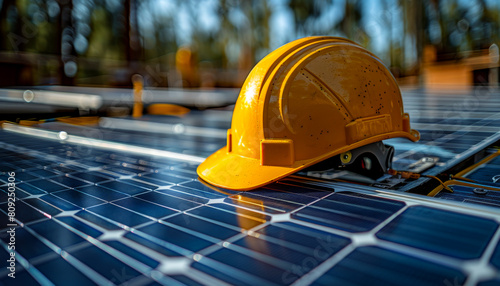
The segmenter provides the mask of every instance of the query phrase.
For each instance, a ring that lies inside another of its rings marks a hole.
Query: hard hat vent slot
[[[232,152],[232,134],[231,129],[228,129],[227,132],[227,141],[226,146],[228,154],[230,152]]]

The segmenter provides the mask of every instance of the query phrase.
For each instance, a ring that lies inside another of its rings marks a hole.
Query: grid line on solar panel
[[[128,184],[143,188],[150,190],[154,190],[159,189],[157,188],[161,186],[150,182],[146,182],[136,179],[133,177],[131,178],[127,179],[119,179],[116,181],[122,181]]]
[[[173,224],[179,227],[190,230],[195,231],[220,240],[226,240],[236,235],[241,233],[241,231],[219,224],[206,220],[201,219],[191,215],[182,213],[174,216],[169,217],[160,221],[162,223]]]
[[[199,261],[192,264],[192,268],[196,270],[221,280],[232,285],[273,285],[268,281],[237,268],[228,266],[206,257],[202,257]]]
[[[48,194],[40,197],[39,198],[44,201],[56,207],[64,212],[68,212],[80,210],[82,208],[64,199],[58,197],[52,194]]]
[[[34,231],[41,237],[46,239],[61,249],[65,249],[71,246],[86,241],[76,234],[66,228],[61,224],[52,220],[47,220],[37,223],[31,224],[27,227]]]
[[[29,260],[40,256],[48,254],[53,252],[51,248],[50,248],[31,233],[27,229],[20,227],[15,227],[16,235],[16,245],[21,245],[24,247],[18,247],[15,252],[20,255]],[[5,236],[6,237],[0,237],[2,243],[6,249],[9,242],[9,237]],[[6,261],[1,261],[2,264],[6,264]]]
[[[224,195],[220,193],[214,192],[208,192],[187,187],[185,187],[182,183],[181,185],[175,186],[170,187],[169,189],[177,192],[186,193],[200,197],[208,199],[218,199],[227,197],[227,195]]]
[[[154,223],[137,229],[133,233],[147,239],[159,245],[186,256],[191,256],[198,251],[212,245],[215,242],[196,236],[194,236],[186,232],[158,223]]]
[[[144,193],[135,196],[135,197],[154,203],[158,203],[169,208],[180,211],[186,211],[193,208],[200,206],[202,204],[173,196],[155,191]]]
[[[112,180],[112,178],[104,176],[103,174],[95,171],[87,171],[83,172],[78,172],[69,174],[68,177],[73,177],[94,184],[105,181]]]
[[[98,186],[99,186],[113,190],[115,190],[122,193],[130,195],[135,195],[146,192],[149,192],[150,190],[123,182],[119,181],[108,181],[110,182],[99,183]]]
[[[123,176],[134,176],[138,174],[139,173],[132,172],[127,169],[124,169],[119,166],[109,165],[107,165],[102,168],[105,171],[111,172],[118,175]]]
[[[28,198],[23,200],[23,202],[28,204],[46,216],[50,218],[62,212],[62,210],[46,202],[39,198]]]
[[[98,186],[86,186],[88,187],[83,187],[75,189],[78,191],[97,198],[110,202],[119,199],[127,197],[129,197],[129,195],[116,191],[111,189]]]
[[[116,260],[113,261],[119,261],[124,263],[122,264],[129,266],[147,276],[151,272],[152,268],[150,265],[153,261],[153,264],[158,264],[158,262],[154,262],[154,260],[145,256],[136,250],[132,249],[127,246],[116,241],[109,241],[103,242],[99,241],[95,241],[94,245],[101,251],[102,251]],[[115,278],[119,278],[120,277],[114,274]],[[117,283],[112,278],[111,281]],[[120,251],[116,248],[123,250],[126,251]],[[122,280],[117,282],[123,282]]]
[[[208,244],[205,248],[221,242],[221,239],[218,238],[212,235],[202,232],[195,228],[196,229],[186,227],[176,224],[171,223],[167,221],[159,221],[160,224],[166,226],[170,229],[174,229],[182,232],[192,236],[193,237],[197,237],[209,242],[212,244]],[[200,251],[198,250],[196,251],[192,251],[195,252]]]
[[[93,183],[91,183],[64,175],[60,175],[62,176],[57,176],[49,178],[52,180],[67,187],[68,188],[75,188],[87,185],[91,185]]]
[[[142,175],[140,177],[144,180],[150,181],[154,183],[156,182],[163,185],[166,183],[169,184],[180,184],[180,183],[192,181],[192,179],[178,176],[171,175],[163,173],[150,173],[146,174],[140,174]]]
[[[89,266],[93,270],[109,281],[120,284],[124,283],[135,277],[136,277],[142,274],[118,259],[110,255],[104,251],[94,246],[90,246],[86,248],[76,251],[70,252],[70,254],[84,264]],[[99,257],[101,263],[95,263],[95,257]],[[120,275],[124,273],[126,275]]]
[[[155,169],[143,166],[138,166],[133,164],[127,163],[120,163],[118,160],[117,164],[104,166],[104,169],[113,171],[116,170],[118,174],[122,171],[126,173],[123,174],[129,173],[137,175],[138,174],[144,173],[155,172]]]
[[[149,266],[169,275],[176,272],[176,274],[183,273],[187,274],[188,266],[191,259],[184,257],[180,257],[181,254],[173,252],[159,245],[152,242],[143,243],[139,244],[136,240],[137,239],[142,242],[147,240],[136,235],[132,234],[134,238],[130,239],[130,237],[126,238],[122,238],[118,241],[105,241],[105,243],[113,246],[113,248],[117,249],[124,253],[131,251],[134,258]]]
[[[39,179],[40,177],[33,175],[26,171],[16,171],[15,173],[15,177],[17,182],[29,182],[30,180]],[[1,181],[5,183],[7,178],[5,178],[5,180],[0,180]],[[9,169],[9,171],[13,170],[15,169]],[[1,177],[0,179],[2,179]]]
[[[255,257],[251,251],[263,254],[260,259],[280,267],[286,270],[295,271],[307,272],[312,269],[310,264],[319,265],[325,260],[334,255],[349,244],[351,240],[332,234],[327,234],[321,239],[316,239],[312,245],[300,245],[298,248],[296,244],[285,243],[281,240],[275,238],[273,243],[268,237],[257,234],[248,235],[230,244],[228,248],[244,253],[246,253],[241,251],[244,248],[251,250],[248,254]],[[234,248],[233,245],[237,245],[241,248]],[[262,228],[257,232],[259,233],[264,229]],[[272,224],[265,227],[268,228],[272,226]]]
[[[136,233],[128,232],[123,235],[124,238],[121,241],[125,244],[134,247],[136,247],[142,251],[149,252],[149,255],[153,255],[158,253],[164,257],[182,257],[186,256],[186,252],[182,250],[176,249],[170,249],[170,244],[166,244],[161,240],[155,238],[146,234],[139,235]]]
[[[83,237],[88,236],[95,238],[96,238],[103,234],[104,232],[97,229],[77,219],[72,216],[60,216],[53,219],[61,223],[67,228]]]
[[[153,219],[149,218],[134,211],[131,211],[113,204],[108,203],[105,204],[88,208],[87,211],[91,212],[110,222],[115,224],[121,227],[126,229],[138,226],[153,221]]]
[[[500,270],[500,230],[498,230],[494,238],[490,244],[490,249],[488,249],[484,252],[486,252],[485,258],[489,260],[487,261],[498,270]],[[496,243],[497,244],[493,245],[492,244],[492,243]],[[490,255],[489,257],[486,255]]]
[[[216,208],[212,206],[201,206],[201,207],[185,212],[188,214],[194,216],[202,220],[204,220],[229,228],[239,231],[248,230],[253,228],[256,226],[266,223],[266,219],[258,216],[250,216],[243,214],[239,214],[230,212],[222,209]],[[232,214],[232,216],[228,216],[228,214]]]
[[[495,221],[476,217],[455,212],[445,211],[433,208],[420,206],[412,206],[407,209],[400,215],[377,233],[377,237],[386,240],[414,247],[435,253],[439,253],[449,256],[464,259],[473,259],[481,256],[499,226]]]
[[[88,285],[97,285],[91,280],[86,276],[78,270],[66,260],[60,257],[43,263],[35,265],[38,270],[46,277],[52,282],[57,285],[70,284],[68,283],[74,284],[74,281],[78,281],[77,284]],[[58,271],[54,271],[55,268]]]
[[[296,203],[262,196],[257,196],[252,193],[248,192],[226,198],[224,201],[226,203],[243,207],[257,211],[273,214],[288,213],[300,208],[303,204]]]
[[[136,260],[139,261],[144,264],[153,269],[157,267],[160,263],[160,262],[124,244],[118,241],[104,241],[103,243],[118,251],[122,253],[124,253]]]
[[[99,199],[81,192],[74,190],[66,190],[64,191],[60,191],[50,194],[51,196],[55,196],[82,208],[87,208],[93,206],[95,206],[101,204],[106,203],[106,201]]]
[[[287,275],[288,280],[286,284],[290,284],[298,278],[297,274],[276,266],[265,261],[259,260],[254,257],[248,256],[227,248],[222,248],[204,257],[198,262],[203,263],[207,266],[214,265],[214,261],[217,261],[217,271],[221,271],[228,276],[232,276],[233,279],[242,280],[242,275],[235,270],[237,269],[250,275],[258,275],[259,279],[264,279],[264,285],[271,284],[283,284],[283,277]],[[196,268],[196,263],[192,266]]]
[[[39,180],[35,180],[28,182],[30,183],[23,183],[29,186],[33,186],[45,192],[49,193],[62,190],[69,188],[68,187],[50,180],[51,179],[37,179]],[[22,182],[20,189],[24,187],[21,186],[24,186]]]
[[[319,285],[346,284],[361,285],[397,285],[403,281],[407,285],[440,285],[447,282],[453,283],[456,277],[461,286],[465,281],[466,277],[460,270],[444,266],[388,250],[383,248],[371,246],[357,248],[353,251],[317,280],[314,282]],[[359,275],[359,269],[363,269],[363,275]]]
[[[157,192],[168,195],[183,199],[194,202],[202,204],[207,204],[210,200],[210,199],[193,194],[190,192],[184,192],[178,191],[169,187],[161,187],[155,191],[157,191]]]
[[[350,232],[358,232],[369,231],[388,218],[396,212],[405,206],[404,202],[347,192],[335,193],[325,199],[316,202],[292,213],[292,219],[301,220],[315,224],[318,224]]]
[[[15,190],[16,196],[16,200],[23,199],[28,197],[32,197],[34,196],[16,187]],[[2,200],[2,202],[6,202],[8,200],[4,198],[6,198],[8,197],[7,193],[8,191],[8,185],[4,185],[0,187],[0,189],[3,193],[4,199],[6,200]]]
[[[47,192],[43,190],[28,183],[25,182],[23,183],[16,184],[16,188],[21,190],[30,195],[35,195],[46,194]]]
[[[27,170],[28,172],[37,176],[40,178],[48,178],[59,175],[59,173],[53,172],[50,171],[42,168],[33,168],[35,169],[31,169]]]
[[[264,213],[262,212],[258,212],[254,210],[247,208],[242,207],[229,204],[228,204],[224,202],[222,203],[218,203],[210,204],[209,206],[220,210],[228,212],[234,215],[234,214],[238,215],[238,219],[240,219],[240,217],[243,217],[255,220],[264,222],[272,220],[272,216]]]
[[[136,197],[129,197],[113,201],[113,203],[127,209],[154,219],[159,219],[167,217],[178,213],[178,211],[165,207],[161,205],[146,201]]]
[[[305,259],[311,257],[300,252],[275,243],[250,236],[246,236],[241,238],[234,242],[226,244],[224,247],[228,249],[264,262],[285,270],[291,269]]]
[[[229,195],[240,193],[240,191],[237,191],[219,188],[214,187],[210,187],[200,182],[199,180],[195,179],[195,180],[178,184],[178,186],[184,187],[216,195],[220,195],[223,197],[225,197]]]
[[[19,263],[16,265],[19,269],[19,273],[16,273],[15,278],[17,283],[21,283],[18,285],[34,285],[39,284],[52,285],[51,281],[41,274],[38,269],[34,267],[28,262],[21,256],[21,255],[17,256]],[[0,279],[4,281],[8,281],[8,283],[12,283],[12,278],[6,275],[0,278]]]
[[[16,220],[19,221],[21,225],[23,225],[36,221],[43,219],[48,219],[48,216],[45,215],[41,212],[30,205],[25,203],[23,202],[25,201],[17,201],[16,206]],[[2,203],[4,204],[0,204],[0,209],[1,209],[3,213],[7,214],[8,212],[6,203]]]
[[[122,230],[123,228],[109,220],[107,220],[104,218],[88,211],[84,210],[85,211],[80,211],[75,214],[75,216],[81,219],[91,226],[97,229],[101,229],[104,231]]]
[[[265,188],[260,188],[250,194],[257,196],[258,197],[262,197],[279,200],[281,201],[298,204],[305,205],[312,203],[316,198],[302,194],[302,192],[298,191],[291,190],[285,191],[263,187]],[[328,196],[328,192],[323,195]]]

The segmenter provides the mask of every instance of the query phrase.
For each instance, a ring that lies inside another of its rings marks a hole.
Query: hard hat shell
[[[352,41],[334,37],[307,37],[288,43],[269,54],[253,68],[243,85],[234,109],[231,128],[227,134],[227,146],[215,152],[198,167],[197,172],[202,179],[218,187],[236,190],[250,190],[274,181],[331,157],[367,144],[395,137],[404,137],[416,142],[420,136],[417,131],[410,129],[409,116],[404,112],[400,90],[393,76],[376,56]]]

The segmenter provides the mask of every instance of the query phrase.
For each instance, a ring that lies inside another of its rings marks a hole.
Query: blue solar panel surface
[[[150,150],[169,151],[184,155],[206,157],[225,144],[224,132],[230,125],[230,113],[224,111],[194,112],[181,120],[173,117],[144,117],[138,121],[172,124],[171,132],[162,133],[158,130],[126,131],[108,123],[100,126],[72,126],[60,123],[45,123],[29,132],[24,129],[0,130],[0,246],[0,283],[7,285],[69,285],[114,285],[281,285],[497,285],[500,278],[500,243],[498,197],[494,190],[488,194],[489,205],[482,196],[471,204],[464,200],[465,187],[456,186],[447,200],[381,190],[373,187],[293,176],[250,192],[238,192],[211,187],[199,181],[196,172],[197,162],[190,157],[171,158],[164,154],[135,153],[111,147],[53,139],[62,131],[101,142],[126,144]],[[423,92],[410,92],[405,95],[405,104],[422,136],[422,142],[410,143],[397,139],[388,140],[396,149],[395,167],[401,169],[425,156],[439,157],[440,163],[426,172],[430,174],[452,162],[475,146],[498,135],[499,117],[495,108],[499,103],[498,97],[488,99],[473,110],[463,111],[460,118],[442,116],[447,103],[464,101],[467,96],[433,95],[434,101],[421,100]],[[8,220],[8,172],[15,172],[16,187],[15,222]],[[16,280],[8,277],[10,230],[10,223],[15,223]],[[494,161],[488,166],[486,177],[498,171],[498,161]],[[182,134],[191,127],[197,127],[191,135]],[[467,204],[454,204],[453,199]],[[126,123],[131,118],[119,118]]]

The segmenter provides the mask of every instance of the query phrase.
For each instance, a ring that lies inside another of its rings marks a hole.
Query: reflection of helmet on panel
[[[360,46],[348,40],[334,37],[307,37],[284,45],[267,56],[256,65],[247,78],[242,88],[233,113],[232,126],[228,131],[227,146],[214,153],[198,167],[198,174],[203,180],[220,187],[239,190],[249,190],[269,183],[338,154],[375,142],[395,137],[404,137],[414,141],[419,140],[419,133],[410,127],[408,114],[404,113],[400,91],[394,78],[378,58]]]

